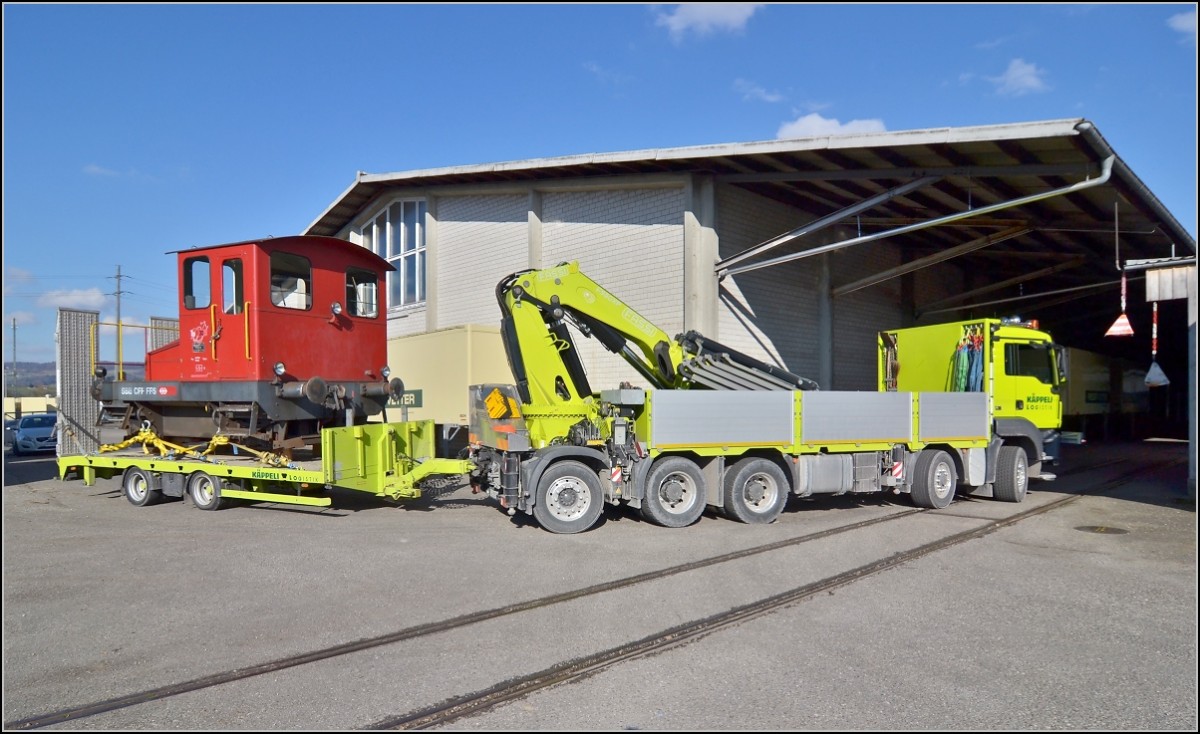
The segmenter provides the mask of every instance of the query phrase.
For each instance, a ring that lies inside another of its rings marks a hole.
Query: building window
[[[427,206],[425,200],[399,200],[392,203],[361,228],[362,245],[385,259],[397,269],[387,274],[388,307],[393,308],[425,302],[426,247],[425,222]]]

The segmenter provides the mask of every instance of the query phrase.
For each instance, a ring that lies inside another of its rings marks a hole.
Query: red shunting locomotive
[[[404,385],[386,367],[386,274],[395,268],[371,251],[336,237],[288,236],[178,251],[179,339],[146,354],[145,381],[112,380],[101,366],[96,369],[91,395],[102,403],[102,420],[118,420],[129,436],[148,424],[159,437],[175,441],[207,440],[220,434],[254,447],[276,452],[318,445],[321,428],[360,424],[383,411],[389,397],[399,397]]]

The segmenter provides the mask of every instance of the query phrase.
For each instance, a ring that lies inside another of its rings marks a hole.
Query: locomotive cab
[[[403,391],[402,383],[386,368],[386,272],[395,268],[372,252],[339,238],[295,235],[178,251],[179,339],[147,353],[144,382],[110,380],[98,369],[92,395],[103,403],[102,415],[118,418],[129,436],[147,421],[160,437],[177,441],[207,440],[218,433],[262,449],[279,450],[318,445],[320,428],[360,424],[383,411],[388,398]]]

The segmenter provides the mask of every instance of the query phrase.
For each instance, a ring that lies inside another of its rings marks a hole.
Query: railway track
[[[445,725],[486,711],[540,690],[578,680],[628,660],[658,653],[821,594],[826,593],[925,556],[977,539],[1000,529],[1078,501],[1082,494],[1066,494],[1045,504],[1001,519],[986,520],[982,525],[726,611],[682,624],[625,644],[559,664],[434,704],[367,724],[363,728],[379,730],[422,729]],[[68,723],[193,692],[218,687],[294,667],[337,659],[399,643],[643,584],[694,571],[903,520],[930,510],[900,508],[891,514],[684,563],[670,567],[417,626],[184,681],[4,723],[5,730],[26,730]],[[1089,495],[1102,494],[1123,485],[1146,468],[1138,465],[1127,468],[1103,485],[1090,488]],[[1076,468],[1066,474],[1078,473],[1123,462],[1112,460]]]

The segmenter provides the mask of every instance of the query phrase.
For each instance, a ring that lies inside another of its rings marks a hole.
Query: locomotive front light
[[[97,366],[94,370],[94,376],[99,379],[103,380],[107,374],[107,370],[102,366]]]
[[[386,380],[390,377],[391,371],[389,366],[386,365],[381,368],[380,372],[384,380]]]
[[[275,374],[281,377],[285,374],[286,370],[285,366],[283,362],[276,362],[273,368]]]
[[[331,305],[331,311],[334,316],[339,316],[342,312],[342,306],[340,302],[334,301]]]

